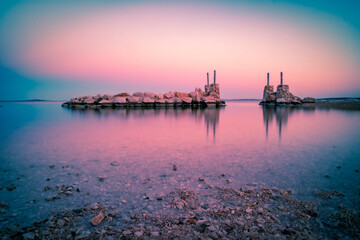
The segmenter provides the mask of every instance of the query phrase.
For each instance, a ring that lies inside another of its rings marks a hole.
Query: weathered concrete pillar
[[[283,72],[281,72],[281,84],[279,85],[283,85]]]
[[[209,73],[207,73],[207,85],[209,85]]]
[[[214,70],[214,84],[216,84],[216,70]]]
[[[267,73],[267,86],[269,86],[269,73]]]
[[[262,102],[273,102],[275,99],[274,87],[270,85],[266,85],[264,88],[263,94],[263,98]]]

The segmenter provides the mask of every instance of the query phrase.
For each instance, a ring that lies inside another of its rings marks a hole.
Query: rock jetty
[[[292,94],[289,90],[289,86],[283,84],[283,74],[281,71],[280,77],[281,75],[281,80],[280,85],[277,86],[276,92],[274,92],[274,86],[270,85],[269,84],[269,73],[267,73],[267,84],[264,88],[262,101],[259,103],[262,105],[300,105],[306,103],[311,103],[311,104],[316,102],[316,98],[309,97],[301,98]]]
[[[172,91],[162,94],[158,94],[151,92],[136,92],[131,95],[131,94],[125,92],[113,95],[109,94],[101,95],[102,94],[76,97],[62,104],[63,107],[83,109],[90,108],[88,109],[107,108],[162,108],[185,107],[216,107],[225,106],[225,102],[220,100],[220,91],[219,84],[216,83],[216,71],[214,71],[214,83],[209,85],[209,75],[207,72],[207,83],[204,88],[204,92],[201,88],[195,88],[195,90],[189,93],[183,92]]]

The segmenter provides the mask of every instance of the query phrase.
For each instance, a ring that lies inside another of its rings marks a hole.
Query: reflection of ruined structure
[[[278,126],[279,136],[280,139],[281,137],[282,129],[283,125],[286,126],[288,121],[288,117],[291,112],[294,111],[290,108],[278,108],[269,106],[263,106],[263,117],[266,128],[266,137],[268,137],[268,133],[269,123],[271,123],[274,117]]]
[[[220,113],[220,109],[216,108],[214,109],[206,109],[204,110],[204,114],[207,132],[207,137],[209,134],[209,129],[212,128],[213,136],[213,140],[215,143],[216,135],[216,129],[219,122]]]
[[[300,105],[304,103],[315,103],[315,98],[307,97],[303,99],[297,96],[295,96],[291,93],[289,91],[289,86],[283,84],[283,74],[281,71],[280,76],[280,85],[277,86],[277,90],[278,91],[274,92],[274,86],[270,85],[269,84],[269,73],[267,73],[267,84],[264,88],[263,94],[263,98],[260,104],[265,105]]]
[[[174,118],[178,120],[189,118],[195,119],[196,122],[203,124],[206,128],[206,137],[212,132],[213,136],[213,140],[215,143],[216,134],[216,130],[219,124],[220,112],[224,108],[183,108],[161,109],[144,109],[140,108],[136,109],[109,109],[111,108],[99,109],[90,111],[85,109],[66,108],[74,117],[85,118],[90,118],[94,117],[99,118],[113,118],[124,121],[134,119],[140,119],[163,118],[170,119]]]
[[[279,138],[281,138],[282,132],[282,128],[286,126],[289,118],[292,114],[300,111],[313,112],[315,109],[314,105],[311,105],[307,107],[302,108],[290,107],[286,107],[267,106],[265,105],[261,108],[263,108],[263,118],[266,130],[266,137],[268,137],[269,126],[272,122],[274,118],[275,118],[277,126],[278,126],[278,132]]]

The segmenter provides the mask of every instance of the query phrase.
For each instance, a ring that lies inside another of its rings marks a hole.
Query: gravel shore
[[[153,209],[148,207],[149,211],[120,213],[114,206],[106,206],[99,203],[90,203],[82,208],[74,209],[70,211],[60,212],[56,215],[27,227],[20,229],[16,225],[0,230],[1,239],[102,239],[106,240],[119,239],[257,239],[360,239],[360,215],[340,205],[334,212],[322,211],[313,203],[295,199],[290,190],[263,187],[253,183],[237,189],[224,186],[210,186],[204,191],[198,192],[185,188],[176,189],[166,194],[157,195],[154,199],[145,198],[144,201],[161,202],[162,209]],[[314,191],[315,195],[326,201],[333,198],[338,198],[342,195],[335,191],[324,192]]]

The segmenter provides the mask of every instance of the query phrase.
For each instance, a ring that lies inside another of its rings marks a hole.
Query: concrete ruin
[[[300,105],[304,103],[315,103],[315,98],[310,97],[306,97],[302,99],[299,97],[292,94],[289,90],[289,86],[283,84],[283,74],[281,71],[280,76],[280,85],[277,86],[276,92],[274,92],[274,87],[273,85],[269,85],[270,80],[269,79],[269,73],[267,73],[267,84],[264,88],[262,101],[259,103],[262,105]]]

